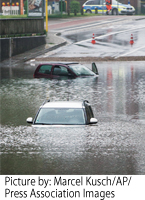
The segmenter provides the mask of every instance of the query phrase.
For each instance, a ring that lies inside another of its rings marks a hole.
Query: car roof
[[[48,102],[41,106],[42,109],[42,107],[45,108],[83,108],[84,106],[83,107],[83,102],[79,101],[81,102],[77,101],[76,102],[72,101],[74,102],[70,101],[57,101],[59,102],[56,101],[54,102]]]
[[[66,65],[79,64],[78,62],[51,62],[47,63],[42,63],[39,65],[47,65],[52,64],[53,65],[57,65],[61,64],[62,65]]]

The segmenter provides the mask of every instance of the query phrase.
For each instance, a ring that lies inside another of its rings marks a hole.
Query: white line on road
[[[144,26],[136,27],[130,29],[130,28],[126,30],[119,31],[105,34],[106,35],[103,35],[95,37],[95,39],[103,38],[108,36],[121,33],[130,31],[135,30],[141,29],[145,28],[145,24]],[[78,44],[88,41],[92,40],[92,38],[88,38],[90,39],[83,40],[79,42],[74,43],[74,44]]]
[[[133,53],[141,49],[145,48],[145,46],[142,47],[138,48],[137,48],[131,51],[121,55],[120,55],[113,58],[116,58],[128,55],[129,54]]]
[[[98,25],[96,26],[100,25],[104,25],[103,24],[115,22],[122,21],[122,19],[118,19],[110,21],[106,21],[100,22],[101,23],[96,22],[92,24],[84,25],[83,26],[79,25],[79,27],[74,27],[66,29],[61,30],[59,31],[60,33],[68,31],[75,30],[76,32],[76,30],[85,28],[92,27]]]

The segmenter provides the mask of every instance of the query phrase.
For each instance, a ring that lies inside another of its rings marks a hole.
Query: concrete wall
[[[4,60],[8,58],[9,58],[9,39],[0,39],[0,61]]]
[[[11,38],[1,38],[0,41],[0,61],[2,61],[8,58],[18,54],[23,53],[27,51],[42,45],[46,43],[46,36],[30,36],[32,37],[27,37]]]
[[[44,31],[44,19],[42,18],[26,18],[22,19],[22,18],[20,19],[0,19],[0,35],[4,35],[21,34],[27,34],[31,33],[29,34],[36,33],[43,33]]]
[[[46,37],[45,35],[35,36],[17,37],[13,37],[13,35],[22,34],[38,34],[36,33],[43,34],[44,32],[44,19],[42,18],[26,18],[22,19],[0,19],[0,36],[1,34],[0,43],[0,61],[2,61],[8,58],[18,54],[23,53],[27,51],[37,47],[46,43]]]

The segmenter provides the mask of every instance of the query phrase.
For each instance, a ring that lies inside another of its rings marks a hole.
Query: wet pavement
[[[89,57],[104,58],[119,59],[117,60],[124,58],[126,61],[128,57],[132,57],[132,60],[139,59],[145,60],[145,43],[143,39],[145,34],[145,18],[143,17],[138,18],[134,16],[129,17],[123,16],[117,16],[117,18],[113,16],[113,17],[101,19],[101,21],[91,22],[94,24],[87,24],[74,29],[74,28],[58,29],[59,25],[56,30],[61,33],[61,37],[67,40],[68,45],[61,48],[55,52],[49,52],[43,55],[38,58],[44,60],[48,58],[52,59],[56,57],[65,58],[73,57],[77,58],[78,57],[83,58]],[[131,37],[133,40],[133,45],[130,44]],[[94,40],[96,44],[92,44],[92,40]],[[50,28],[51,31],[51,25]]]
[[[116,37],[116,26],[120,32],[123,26],[125,29],[129,29],[129,25],[131,25],[131,28],[135,27],[134,23],[140,24],[144,24],[145,16],[102,16],[84,17],[61,19],[48,19],[48,33],[46,39],[46,44],[34,49],[19,55],[15,56],[0,63],[0,66],[11,65],[11,64],[15,65],[16,63],[29,61],[30,59],[34,59],[38,61],[43,61],[60,60],[68,61],[76,59],[76,61],[82,60],[89,61],[93,60],[96,61],[132,60],[145,60],[144,45],[144,29],[142,33],[135,31],[134,37],[135,43],[134,41],[133,49],[129,44],[130,38],[130,34],[120,33],[125,34],[120,37]],[[91,45],[92,35],[94,32],[96,39],[96,45]],[[123,53],[120,58],[118,55],[119,52]],[[138,42],[135,41],[139,41],[139,45],[141,45],[141,50],[138,46]],[[124,50],[127,51],[127,55],[124,55]],[[104,42],[107,38],[108,42]],[[110,52],[110,54],[106,53],[104,52]],[[119,45],[115,44],[119,42]],[[139,51],[137,57],[137,51]],[[82,53],[77,53],[80,51]],[[125,27],[124,23],[126,23]]]
[[[145,62],[140,61],[136,62],[103,62],[97,63],[99,74],[98,79],[86,78],[80,78],[72,80],[63,80],[33,79],[33,73],[38,63],[33,62],[22,65],[2,67],[1,71],[2,75],[1,86],[1,101],[2,105],[1,112],[2,119],[1,120],[1,174],[145,174],[145,147],[144,143],[145,139],[145,81],[144,70]],[[56,100],[82,100],[86,99],[90,101],[95,115],[99,122],[96,126],[82,126],[79,128],[49,128],[35,129],[26,123],[26,118],[32,116],[33,118],[37,110],[43,101],[49,97],[51,101]],[[91,68],[90,63],[84,63],[87,67]]]

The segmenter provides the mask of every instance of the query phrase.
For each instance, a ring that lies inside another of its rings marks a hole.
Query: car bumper
[[[133,10],[124,10],[126,11],[122,10],[121,13],[121,14],[125,14],[130,15],[135,14],[135,10],[131,11]]]

